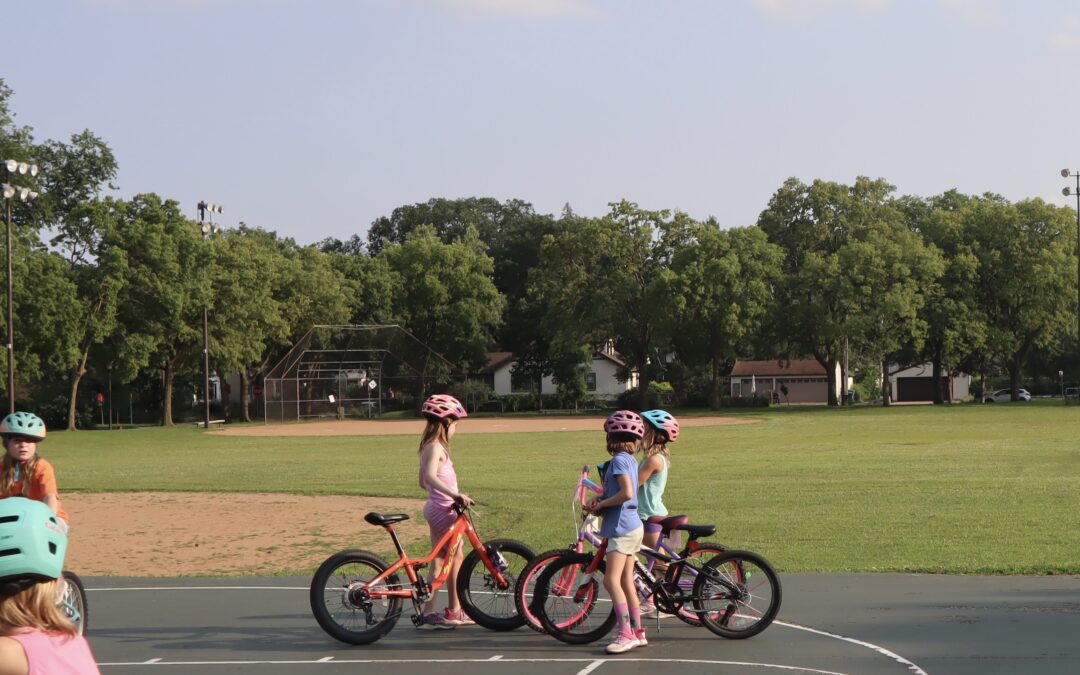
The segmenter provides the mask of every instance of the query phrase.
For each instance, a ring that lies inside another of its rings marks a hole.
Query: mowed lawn
[[[843,409],[797,408],[739,414],[762,420],[758,424],[687,428],[673,448],[673,465],[665,500],[672,512],[687,513],[695,523],[715,523],[719,530],[712,540],[762,553],[782,571],[900,571],[1011,574],[1080,573],[1080,407],[1040,403]],[[40,450],[56,465],[62,491],[236,491],[424,497],[417,485],[417,439],[409,436],[276,438],[226,437],[185,427],[170,430],[151,428],[52,434]],[[482,538],[516,537],[541,550],[570,543],[574,534],[569,498],[581,466],[605,460],[602,432],[560,432],[469,435],[467,419],[454,439],[453,452],[463,489],[479,501],[477,524]],[[342,518],[344,531],[369,527],[358,512]],[[213,514],[191,514],[212,524]]]

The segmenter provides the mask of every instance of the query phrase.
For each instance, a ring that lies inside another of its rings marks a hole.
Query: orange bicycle
[[[352,644],[369,644],[386,635],[400,619],[404,600],[412,600],[414,625],[419,625],[424,603],[446,583],[458,548],[466,539],[473,549],[462,562],[457,582],[457,589],[463,611],[480,626],[497,631],[512,630],[524,625],[525,620],[518,612],[514,598],[516,578],[536,553],[532,548],[518,540],[502,539],[480,542],[467,507],[457,501],[452,507],[457,516],[456,522],[425,557],[418,559],[409,558],[392,526],[410,518],[407,514],[366,513],[365,521],[388,530],[399,558],[391,565],[374,553],[354,550],[337,553],[320,565],[311,583],[310,600],[313,613],[320,626],[335,639]],[[431,584],[419,572],[430,564],[441,552],[444,564]],[[408,583],[403,583],[397,572],[405,570]]]

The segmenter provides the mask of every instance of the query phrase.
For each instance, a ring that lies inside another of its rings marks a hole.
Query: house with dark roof
[[[638,379],[636,370],[632,369],[630,379],[621,382],[616,375],[620,369],[625,369],[626,365],[621,356],[608,346],[595,352],[585,375],[586,392],[604,398],[613,398],[627,390],[637,386]],[[518,360],[513,352],[488,352],[488,363],[478,372],[497,395],[527,394],[535,390],[535,383],[522,374],[513,372]],[[541,394],[553,394],[557,392],[557,387],[551,376],[546,376],[542,379]]]
[[[772,396],[774,392],[786,403],[828,403],[828,375],[826,369],[814,359],[783,359],[779,360],[737,360],[730,375],[730,393],[732,397]],[[842,394],[840,368],[838,363],[832,376],[838,398]],[[787,395],[781,394],[781,386],[786,386]]]

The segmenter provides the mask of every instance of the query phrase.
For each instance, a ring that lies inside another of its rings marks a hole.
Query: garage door
[[[933,379],[928,377],[897,378],[897,390],[895,400],[901,402],[933,401]],[[942,377],[940,381],[943,397],[947,397],[947,379]]]

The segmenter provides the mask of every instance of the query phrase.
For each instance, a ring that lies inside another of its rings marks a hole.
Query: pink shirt
[[[101,674],[88,644],[83,636],[70,637],[65,634],[48,633],[35,629],[29,629],[8,636],[21,644],[27,657],[29,675],[72,675]]]

